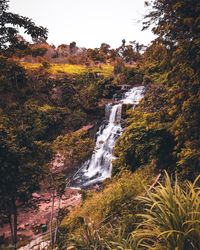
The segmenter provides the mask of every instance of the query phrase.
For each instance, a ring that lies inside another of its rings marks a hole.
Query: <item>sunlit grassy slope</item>
[[[68,74],[81,74],[89,72],[93,72],[100,73],[105,76],[109,76],[112,75],[113,71],[113,66],[104,64],[99,67],[97,66],[92,67],[88,67],[83,65],[62,64],[50,64],[50,67],[46,69],[50,74],[63,74],[61,73]],[[41,68],[39,67],[43,67],[41,63],[30,63],[24,62],[26,63],[22,63],[22,65],[25,69],[30,70],[35,70]]]

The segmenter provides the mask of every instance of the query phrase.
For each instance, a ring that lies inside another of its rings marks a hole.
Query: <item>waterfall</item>
[[[112,153],[116,140],[122,132],[121,120],[122,106],[124,104],[133,104],[133,109],[143,97],[144,89],[143,85],[138,87],[135,87],[126,92],[123,98],[116,104],[107,104],[105,110],[107,120],[106,124],[102,125],[97,133],[96,146],[93,154],[89,160],[83,163],[81,169],[78,173],[74,178],[74,182],[76,186],[80,186],[85,187],[102,181],[106,179],[111,177],[112,167],[112,161],[114,158]]]

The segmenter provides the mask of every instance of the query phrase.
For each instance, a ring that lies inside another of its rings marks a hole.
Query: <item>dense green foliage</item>
[[[174,160],[172,155],[174,146],[174,140],[168,129],[170,124],[166,123],[158,123],[158,115],[154,113],[148,113],[141,109],[138,109],[133,112],[131,117],[129,120],[129,125],[123,134],[119,139],[115,148],[115,155],[117,156],[117,160],[114,163],[114,174],[124,168],[128,169],[133,171],[139,167],[144,166],[152,166],[159,168],[173,169]]]
[[[153,32],[159,36],[146,51],[144,55],[142,67],[144,68],[145,76],[144,81],[153,83],[147,88],[146,95],[139,108],[131,114],[127,129],[119,140],[116,149],[116,154],[119,158],[115,164],[117,169],[124,167],[134,169],[141,165],[152,163],[159,168],[170,168],[175,171],[179,172],[188,178],[194,178],[199,173],[200,139],[199,137],[200,133],[200,91],[199,51],[199,39],[200,35],[199,20],[199,11],[200,7],[198,1],[158,1],[152,1],[153,10],[147,15],[145,25],[154,24]]]

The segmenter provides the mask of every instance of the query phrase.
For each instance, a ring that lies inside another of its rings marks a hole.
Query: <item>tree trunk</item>
[[[11,212],[8,217],[9,221],[10,228],[11,232],[11,238],[13,249],[13,250],[17,250],[17,209],[15,197],[13,195],[11,202],[11,207],[12,205]]]
[[[17,209],[15,201],[14,202],[14,213],[13,218],[14,216],[13,220],[14,228],[14,241],[15,239],[14,244],[14,249],[16,250],[17,248],[17,218],[18,220],[17,215]]]
[[[53,224],[54,210],[55,196],[55,189],[53,189],[52,192],[52,205],[51,210],[50,225],[50,236],[51,248],[52,250],[54,246],[53,233]]]
[[[56,223],[54,235],[54,245],[56,243],[57,235],[58,228],[59,224],[59,216],[61,201],[61,196],[59,196],[58,207],[57,215],[56,219]]]
[[[11,235],[11,242],[13,246],[14,244],[14,235],[12,223],[12,214],[9,214],[8,217],[10,227]]]

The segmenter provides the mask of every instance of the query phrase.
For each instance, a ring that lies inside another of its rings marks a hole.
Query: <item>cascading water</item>
[[[97,138],[96,143],[95,150],[91,158],[83,164],[79,172],[75,175],[74,180],[75,185],[81,187],[85,187],[102,181],[106,179],[111,177],[112,165],[112,161],[114,158],[112,154],[112,151],[114,147],[116,140],[122,132],[121,119],[122,104],[132,104],[134,108],[142,98],[144,91],[144,86],[138,86],[140,87],[135,87],[126,92],[123,99],[122,99],[116,104],[110,104],[106,105],[106,118],[108,119],[106,124],[102,125],[97,133]]]

